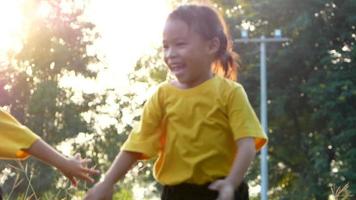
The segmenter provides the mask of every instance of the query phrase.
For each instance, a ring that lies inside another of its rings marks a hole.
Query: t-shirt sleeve
[[[13,117],[8,113],[0,108],[0,143],[1,141],[0,150],[0,159],[25,159],[30,155],[23,149],[27,149],[40,137],[34,133],[29,129],[21,124]]]
[[[256,150],[260,150],[267,141],[267,137],[263,130],[263,129],[249,101],[246,93],[244,89],[241,85],[237,85],[237,87],[229,94],[228,101],[228,113],[229,121],[232,131],[234,139],[236,140],[247,137],[251,137],[255,139],[255,144]]]
[[[140,121],[138,125],[134,127],[130,134],[128,138],[123,145],[121,149],[123,151],[129,151],[138,153],[142,153],[140,159],[148,159],[157,156],[160,148],[161,132],[160,128],[162,124],[162,107],[160,97],[160,93],[158,89],[147,101],[144,106]]]

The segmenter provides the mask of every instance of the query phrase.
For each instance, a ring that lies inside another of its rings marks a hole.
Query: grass
[[[348,183],[346,184],[345,185],[341,187],[337,187],[337,189],[335,185],[331,186],[331,190],[332,194],[331,196],[331,200],[347,200],[351,199],[352,195],[349,190],[349,185]]]
[[[68,180],[66,185],[66,187],[62,189],[55,191],[50,191],[46,192],[40,197],[36,192],[31,182],[32,178],[32,173],[31,173],[27,164],[23,165],[19,160],[17,163],[18,166],[10,165],[8,166],[18,172],[15,179],[10,192],[4,196],[4,200],[21,199],[33,200],[52,199],[71,199],[75,200],[78,199],[82,199],[85,194],[85,191],[89,189],[85,183],[84,190],[78,190],[74,188],[70,188],[70,184]],[[349,184],[344,184],[346,185],[337,187],[333,185],[329,188],[332,190],[328,200],[350,200],[352,196]],[[123,188],[114,194],[113,199],[118,200],[118,199],[123,200],[133,200],[133,196],[131,191],[127,188]],[[27,184],[25,192],[21,195],[15,195],[14,191],[25,181]],[[65,198],[60,198],[61,194],[63,197],[63,193],[65,194]],[[24,178],[20,178],[22,173]]]
[[[70,181],[66,180],[64,183],[64,188],[56,189],[56,191],[51,190],[44,193],[40,195],[35,191],[33,184],[33,175],[28,164],[24,164],[20,161],[16,161],[16,165],[8,164],[7,167],[12,169],[12,170],[17,172],[13,183],[9,192],[3,194],[3,200],[11,200],[15,199],[22,200],[56,200],[61,199],[65,200],[67,199],[74,200],[78,200],[83,199],[84,196],[89,187],[86,183],[83,183],[84,188],[82,190],[80,189],[71,187]],[[122,188],[116,192],[113,197],[114,200],[133,200],[133,196],[131,190],[127,188]],[[15,192],[17,188],[26,184],[26,188],[22,194],[16,194]]]
[[[18,165],[18,167],[14,166],[9,164],[9,167],[16,170],[21,173],[23,173],[28,183],[24,197],[27,199],[33,199],[37,200],[39,199],[34,189],[32,183],[31,185],[32,174],[28,173],[28,167],[27,163],[25,166],[20,162],[22,161],[17,161]],[[10,192],[7,198],[4,199],[11,199],[11,197],[14,191],[23,181],[24,180],[20,179],[20,174],[17,174],[14,183]]]

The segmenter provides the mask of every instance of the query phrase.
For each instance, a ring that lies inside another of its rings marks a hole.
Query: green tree
[[[344,185],[347,181],[351,184],[351,192],[355,195],[355,131],[355,89],[356,75],[355,68],[351,66],[355,59],[355,17],[354,13],[356,2],[352,0],[342,1],[330,1],[320,0],[306,1],[265,0],[261,1],[215,1],[226,15],[234,38],[240,37],[239,32],[242,24],[250,24],[250,37],[258,37],[263,34],[269,37],[275,28],[281,28],[286,36],[290,37],[291,41],[281,46],[268,44],[268,60],[269,132],[270,140],[269,144],[270,188],[272,198],[281,199],[326,199],[330,193],[330,184]],[[246,88],[254,105],[258,105],[259,69],[258,46],[240,44],[236,44],[235,48],[241,55],[244,64],[240,72],[240,80]]]
[[[22,49],[19,53],[13,56],[5,70],[1,70],[1,93],[2,105],[9,105],[13,115],[45,140],[52,145],[56,145],[66,139],[75,138],[79,132],[90,133],[94,132],[92,121],[84,119],[83,114],[90,111],[94,112],[102,97],[94,94],[87,94],[79,92],[80,101],[74,101],[74,95],[78,95],[78,91],[62,87],[60,83],[63,77],[70,75],[92,79],[96,77],[97,71],[90,68],[90,64],[96,64],[99,60],[95,54],[89,54],[88,49],[98,36],[92,23],[84,21],[81,17],[84,9],[73,2],[65,2],[60,0],[42,1],[31,0],[25,2],[24,11],[27,20]],[[29,165],[28,172],[32,177],[31,183],[36,193],[40,194],[51,189],[55,192],[59,174],[52,169],[34,160],[33,162],[25,162]],[[37,15],[39,8],[45,4],[49,9],[48,15],[44,16]],[[25,181],[15,189],[18,194],[24,191],[29,183]],[[13,179],[9,179],[5,186],[6,191],[10,191]],[[65,10],[62,3],[68,3],[70,10]]]

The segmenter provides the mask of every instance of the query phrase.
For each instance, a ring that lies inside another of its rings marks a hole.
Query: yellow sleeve
[[[23,150],[29,148],[39,137],[26,127],[22,125],[13,117],[8,113],[0,108],[0,143],[1,141],[0,150],[0,159],[25,159],[30,155]]]
[[[229,96],[228,105],[228,113],[229,121],[233,134],[235,140],[246,137],[253,137],[255,140],[255,144],[256,150],[260,150],[267,141],[267,137],[263,130],[263,129],[249,101],[246,93],[243,87],[238,84],[236,88],[233,90]]]
[[[160,128],[162,124],[162,109],[159,90],[151,96],[145,104],[143,110],[140,121],[138,126],[134,127],[130,134],[128,138],[123,145],[121,149],[123,151],[129,151],[139,153],[141,153],[141,159],[148,159],[157,156],[158,152],[161,147],[161,132],[162,132]]]

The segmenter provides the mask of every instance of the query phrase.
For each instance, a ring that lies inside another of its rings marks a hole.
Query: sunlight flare
[[[21,1],[1,1],[0,4],[0,61],[4,61],[6,59],[8,51],[18,52],[21,48],[21,43],[19,39],[21,35],[21,29],[23,25],[23,17],[21,11]]]
[[[101,81],[101,83],[109,87],[121,90],[127,87],[127,74],[132,71],[135,64],[138,59],[145,54],[149,53],[155,47],[161,45],[162,35],[162,31],[165,20],[169,10],[169,3],[165,0],[157,0],[147,1],[141,0],[123,1],[93,0],[87,8],[86,17],[96,25],[101,37],[96,43],[97,52],[102,55],[101,57],[104,62],[104,64],[108,66],[108,70],[100,72],[98,76]]]

